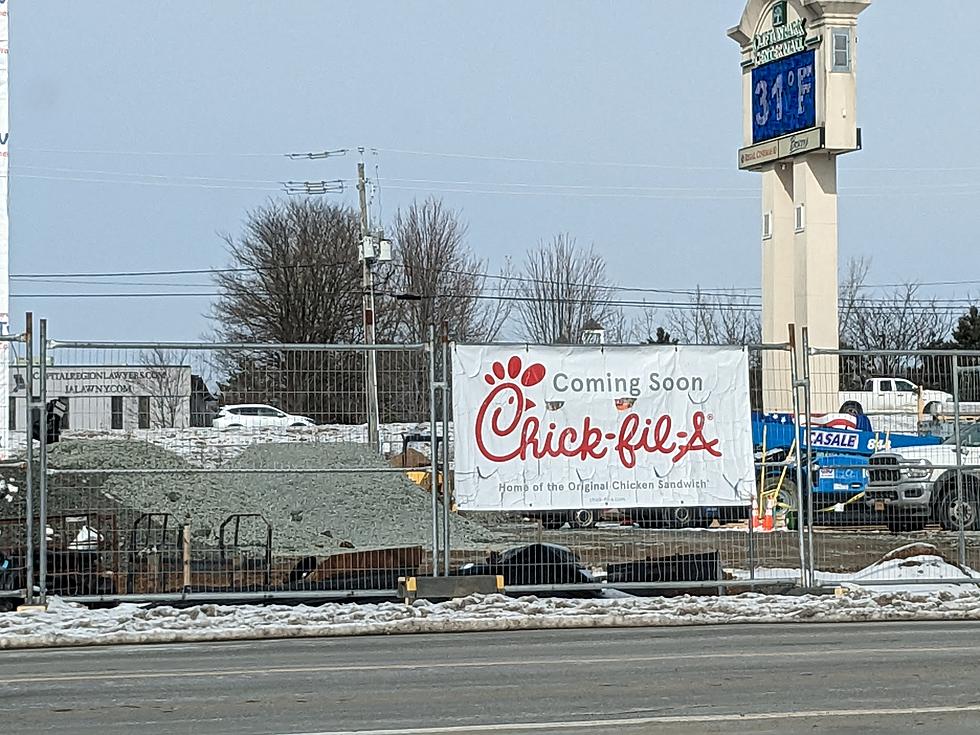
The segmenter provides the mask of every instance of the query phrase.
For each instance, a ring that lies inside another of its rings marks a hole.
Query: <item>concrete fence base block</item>
[[[493,594],[502,593],[504,586],[504,578],[499,575],[475,575],[469,576],[421,577],[399,577],[398,594],[408,604],[418,599],[433,600],[444,600],[461,598],[476,594]]]
[[[47,612],[47,605],[24,604],[25,605],[20,605],[16,608],[16,612],[22,613],[26,613]]]

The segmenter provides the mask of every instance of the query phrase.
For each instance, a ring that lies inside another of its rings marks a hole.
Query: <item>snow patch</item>
[[[93,610],[52,598],[47,611],[0,614],[0,649],[281,638],[573,628],[667,626],[748,623],[812,622],[831,623],[908,620],[980,620],[980,593],[976,589],[924,593],[920,590],[880,591],[856,588],[837,596],[771,596],[749,593],[728,597],[702,597],[593,599],[511,598],[502,595],[474,596],[438,603],[418,601],[413,604],[387,603],[373,604],[335,603],[318,606],[199,605],[183,609],[126,604],[110,609]]]
[[[964,590],[979,589],[975,583],[961,581],[951,582],[947,580],[977,579],[980,584],[980,572],[968,567],[963,567],[948,560],[933,545],[919,542],[906,545],[890,551],[880,560],[857,572],[837,573],[816,570],[815,584],[825,586],[837,584],[881,592],[903,590],[922,594],[944,592],[956,594]],[[801,570],[792,568],[756,568],[754,576],[756,580],[777,579],[799,579]],[[725,570],[737,580],[747,580],[751,576],[748,570],[740,569]],[[872,582],[882,582],[877,585]]]

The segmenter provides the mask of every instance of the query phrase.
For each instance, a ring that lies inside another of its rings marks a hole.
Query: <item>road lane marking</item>
[[[511,731],[550,731],[574,729],[592,729],[598,727],[633,727],[645,725],[700,724],[822,718],[889,717],[910,715],[939,714],[980,713],[980,705],[958,706],[862,709],[848,710],[822,710],[733,714],[678,715],[570,721],[478,724],[453,726],[363,730],[323,731],[296,733],[281,733],[277,735],[449,735],[455,733],[473,733]]]
[[[5,684],[81,681],[136,680],[167,678],[217,678],[228,676],[342,672],[409,671],[432,669],[454,669],[495,667],[559,666],[601,664],[666,662],[682,660],[771,658],[806,657],[837,657],[841,658],[879,654],[901,655],[923,653],[980,653],[980,646],[949,646],[945,647],[877,648],[834,650],[753,651],[643,656],[503,660],[386,664],[365,664],[333,665],[205,670],[136,671],[107,673],[84,672],[56,675],[39,675],[3,678]]]

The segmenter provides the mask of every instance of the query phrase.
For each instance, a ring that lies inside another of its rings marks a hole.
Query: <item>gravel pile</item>
[[[61,469],[173,469],[177,472],[144,474],[131,473],[55,474],[49,484],[49,513],[53,515],[88,510],[116,514],[119,530],[131,528],[138,513],[170,513],[176,526],[189,517],[195,544],[217,545],[219,525],[230,515],[259,513],[273,526],[273,549],[276,554],[323,555],[353,548],[361,550],[412,545],[431,546],[431,496],[400,473],[291,473],[273,471],[284,468],[388,468],[386,461],[363,445],[344,443],[307,443],[261,444],[244,448],[224,469],[267,469],[271,472],[213,473],[181,473],[196,466],[172,451],[144,442],[127,440],[63,441],[50,447],[50,467]],[[478,524],[454,514],[450,521],[453,549],[483,549],[495,542],[494,534]],[[259,519],[242,520],[240,543],[251,544],[264,540],[265,526]],[[23,513],[23,492],[16,492],[8,502],[0,502],[0,516],[15,517]],[[23,486],[23,476],[12,475],[9,479]]]
[[[312,545],[327,542],[351,541],[356,549],[409,545],[431,546],[431,496],[399,472],[371,473],[360,472],[337,474],[261,474],[244,476],[247,487],[237,491],[256,506],[265,505],[275,517],[284,519],[289,527],[282,535]],[[247,449],[225,467],[248,468],[388,468],[387,463],[366,446],[346,443],[256,445]],[[454,514],[450,518],[450,532],[454,548],[484,548],[495,540],[493,533],[472,521]]]

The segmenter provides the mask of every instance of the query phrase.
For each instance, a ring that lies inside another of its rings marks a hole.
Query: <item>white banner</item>
[[[505,510],[747,505],[755,484],[751,431],[747,352],[744,348],[676,346],[453,346],[453,404],[455,435],[455,495],[461,510]]]

